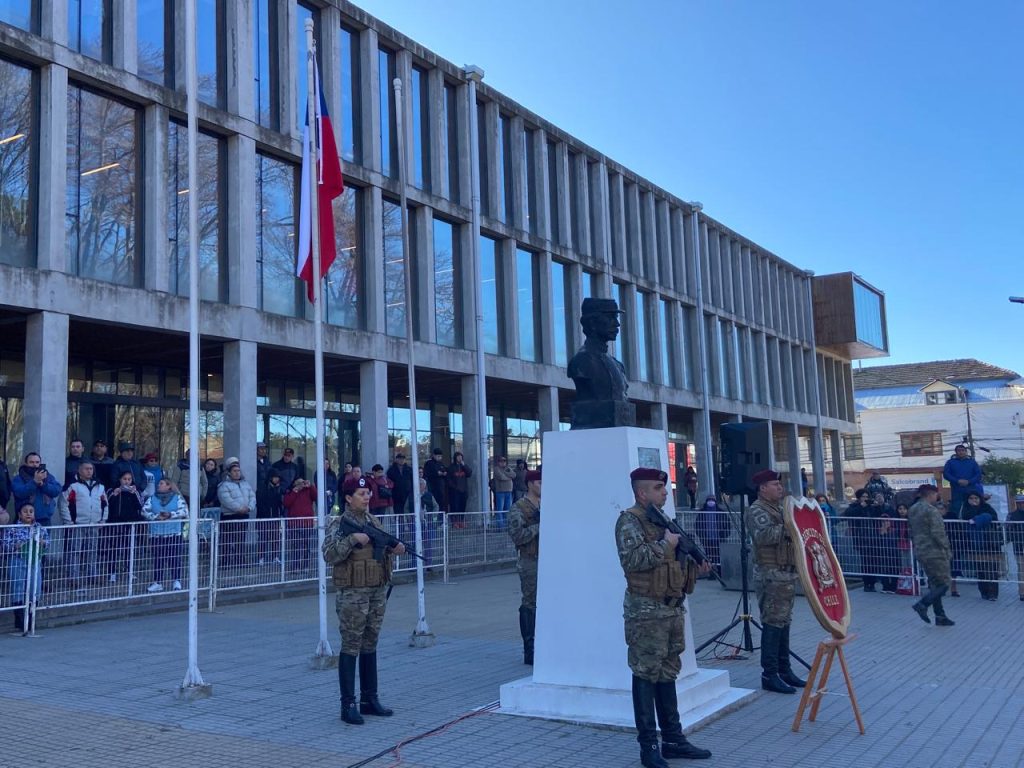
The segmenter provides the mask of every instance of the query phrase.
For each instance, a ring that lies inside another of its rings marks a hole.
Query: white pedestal
[[[607,725],[632,726],[631,679],[624,636],[622,609],[625,581],[616,551],[614,531],[617,516],[634,502],[628,474],[639,465],[656,466],[668,472],[668,452],[663,431],[629,427],[544,433],[543,449],[544,488],[542,504],[535,657],[532,677],[502,685],[500,695],[502,713]],[[691,625],[692,614],[688,607],[686,619],[686,649],[677,686],[681,719],[685,729],[739,703],[754,692],[730,687],[728,671],[697,669]],[[674,515],[671,496],[664,511]]]

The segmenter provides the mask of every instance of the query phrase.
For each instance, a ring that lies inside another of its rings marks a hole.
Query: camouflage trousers
[[[384,617],[386,605],[386,586],[378,587],[350,588],[339,589],[336,595],[336,611],[338,616],[342,643],[341,654],[353,655],[375,652]]]
[[[773,568],[757,568],[755,572],[755,587],[760,617],[762,624],[783,628],[791,624],[797,577],[795,571]]]
[[[929,588],[950,587],[952,582],[951,577],[951,571],[950,558],[943,555],[934,556],[918,557],[917,559],[927,576]]]
[[[682,604],[671,608],[645,598],[638,598],[627,593],[625,604],[624,619],[625,638],[628,650],[628,665],[636,677],[655,683],[675,681],[681,670],[681,655],[685,649],[685,636],[684,632],[685,608]]]
[[[538,577],[537,572],[538,567],[536,559],[520,557],[517,566],[520,579],[522,596],[521,601],[521,607],[532,611],[536,611],[537,581]]]

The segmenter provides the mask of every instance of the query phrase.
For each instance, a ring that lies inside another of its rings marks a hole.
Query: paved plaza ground
[[[363,762],[384,749],[496,701],[500,684],[524,676],[517,624],[518,583],[514,573],[500,573],[427,584],[428,615],[438,643],[427,650],[407,647],[415,619],[415,589],[411,584],[395,587],[380,647],[382,701],[396,709],[396,716],[355,727],[339,722],[337,671],[312,671],[308,663],[317,638],[316,599],[307,597],[225,606],[212,615],[201,613],[200,666],[214,693],[209,699],[181,703],[173,695],[186,667],[186,613],[180,612],[42,629],[40,639],[0,636],[0,710],[6,723],[0,766],[52,766],[122,768],[229,767],[257,768],[395,766],[394,754]],[[805,723],[799,735],[789,731],[798,697],[760,693],[746,706],[700,728],[690,739],[715,753],[708,766],[963,767],[1024,765],[1024,605],[1006,585],[998,603],[982,602],[971,585],[962,586],[962,598],[946,600],[956,628],[925,626],[910,609],[911,598],[852,591],[855,639],[847,652],[868,732],[858,734],[847,700],[828,696],[815,723]],[[639,766],[635,733],[486,713],[476,715],[401,750],[401,765],[408,768],[453,766]],[[731,620],[739,595],[702,580],[692,601],[696,636],[704,639]],[[809,660],[823,635],[803,601],[797,603],[792,646]],[[745,660],[705,659],[701,665],[730,670],[734,686],[759,687],[756,656]],[[339,648],[331,595],[331,642]]]

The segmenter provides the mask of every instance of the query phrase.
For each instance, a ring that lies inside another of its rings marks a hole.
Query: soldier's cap
[[[606,313],[615,313],[624,314],[624,311],[620,309],[614,299],[588,297],[583,299],[581,310],[581,315],[585,316]]]
[[[357,490],[361,488],[368,488],[369,486],[366,478],[362,476],[356,478],[350,477],[344,481],[342,488],[343,494],[346,496],[353,496]]]
[[[938,492],[938,488],[934,485],[926,483],[920,485],[917,489],[917,494],[923,494],[933,492]]]
[[[632,471],[630,475],[631,482],[643,481],[647,480],[666,483],[668,479],[667,473],[661,470],[653,468],[640,467]]]
[[[755,488],[767,483],[775,481],[781,481],[781,475],[773,470],[767,469],[754,474],[751,479],[752,485]]]
[[[118,445],[119,452],[123,452],[129,450],[134,450],[134,446],[132,442],[126,441],[121,441]]]
[[[525,482],[528,483],[542,480],[542,474],[540,470],[528,470],[525,474]]]

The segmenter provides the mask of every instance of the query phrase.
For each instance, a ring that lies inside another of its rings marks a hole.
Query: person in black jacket
[[[280,520],[284,515],[283,498],[287,490],[281,482],[280,474],[276,470],[270,469],[268,475],[268,484],[256,490],[257,504],[257,527],[259,534],[259,564],[263,565],[272,560],[275,564],[280,562],[282,542]]]
[[[873,550],[877,545],[875,533],[878,521],[871,519],[879,516],[879,511],[875,508],[867,491],[862,488],[855,493],[855,502],[848,507],[842,515],[846,518],[852,518],[849,523],[849,529],[853,544],[860,557],[861,563],[861,574],[864,592],[875,592],[878,578],[878,558]]]
[[[393,509],[396,514],[406,513],[406,504],[413,490],[413,479],[411,469],[406,463],[406,456],[402,453],[396,453],[394,462],[389,468],[386,474],[393,484],[392,494],[393,502]]]
[[[970,491],[961,510],[961,518],[967,522],[967,540],[969,556],[973,564],[978,582],[978,588],[982,598],[988,601],[998,601],[998,580],[1001,575],[1004,543],[1001,526],[997,512],[982,497],[980,492]]]
[[[132,473],[134,485],[140,494],[144,493],[148,484],[148,480],[142,463],[135,458],[134,445],[128,441],[123,441],[118,444],[119,458],[113,462],[112,474],[113,480],[119,480],[126,470]]]
[[[1010,512],[1007,519],[1006,531],[1008,542],[1012,544],[1017,568],[1017,578],[1020,601],[1024,601],[1024,494],[1017,494],[1015,498],[1015,509]]]
[[[131,551],[131,536],[136,535],[136,551],[143,537],[134,523],[143,522],[142,511],[144,504],[141,492],[134,482],[133,473],[126,469],[119,477],[119,486],[107,494],[108,506],[108,526],[103,529],[103,543],[104,559],[110,582],[115,584],[118,580],[118,573],[126,571]]]
[[[279,473],[282,485],[287,489],[291,488],[295,479],[300,477],[305,479],[304,465],[295,460],[295,452],[293,448],[288,447],[283,450],[281,459],[275,462],[271,467]]]

